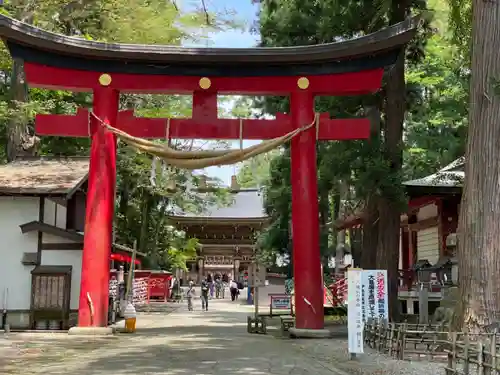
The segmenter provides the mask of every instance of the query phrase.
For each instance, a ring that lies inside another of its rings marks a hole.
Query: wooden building
[[[450,262],[456,262],[456,234],[460,209],[462,185],[465,176],[464,169],[465,158],[460,158],[432,175],[422,178],[405,182],[404,186],[410,199],[408,212],[402,216],[401,225],[400,268],[401,279],[400,283],[399,298],[402,303],[403,312],[410,314],[417,313],[418,305],[418,293],[417,275],[415,271],[419,264],[426,260],[433,266],[440,266]],[[442,280],[439,280],[439,273],[437,272],[432,275],[429,297],[429,309],[431,313],[439,304],[443,297]],[[456,279],[449,266],[445,271],[447,283],[453,283]]]
[[[449,239],[447,244],[447,238],[456,234],[460,206],[462,185],[464,177],[464,159],[460,158],[432,175],[423,178],[405,182],[404,186],[410,199],[408,212],[402,216],[401,227],[401,269],[407,269],[412,268],[416,261],[426,259],[432,264],[436,264],[444,257],[451,257],[455,255]]]
[[[455,259],[456,235],[462,188],[462,183],[465,176],[464,171],[465,158],[460,158],[432,175],[402,183],[409,198],[408,211],[401,214],[400,257],[400,288],[398,294],[403,306],[403,311],[410,314],[414,313],[418,305],[418,295],[417,280],[415,268],[419,262],[426,260],[433,265],[438,266]],[[335,223],[337,229],[342,230],[363,225],[364,215],[360,213]],[[435,272],[433,276],[429,299],[430,303],[436,305],[442,298],[442,288]],[[451,281],[455,278],[448,273],[447,281]]]
[[[0,259],[0,308],[4,313],[0,327],[8,323],[12,329],[65,329],[76,324],[79,302],[85,215],[86,189],[89,164],[88,158],[22,158],[0,167]],[[110,262],[129,262],[131,249],[114,243]]]
[[[207,208],[199,215],[187,214],[179,214],[169,217],[170,221],[177,229],[185,231],[188,238],[197,238],[200,244],[197,258],[188,263],[189,272],[184,275],[177,275],[184,280],[193,280],[198,282],[209,274],[219,274],[228,278],[234,277],[239,278],[242,272],[247,270],[253,258],[255,249],[257,232],[263,229],[269,222],[269,218],[264,214],[262,193],[256,189],[245,189],[232,193],[232,202],[226,207],[211,206]]]

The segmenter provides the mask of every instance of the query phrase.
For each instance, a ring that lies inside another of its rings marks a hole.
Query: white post
[[[127,300],[132,303],[133,297],[133,282],[134,278],[135,264],[137,248],[137,241],[135,240],[134,242],[132,256],[131,263],[128,276],[126,292]]]

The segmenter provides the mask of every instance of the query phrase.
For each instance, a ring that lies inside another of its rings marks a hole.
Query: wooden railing
[[[389,356],[402,360],[412,360],[424,358],[444,362],[446,375],[500,375],[500,335],[496,333],[482,333],[478,334],[459,332],[450,332],[448,327],[437,325],[424,325],[401,323],[401,324],[370,321],[365,325],[364,334],[364,341],[367,346]]]
[[[446,357],[445,347],[447,343],[448,332],[445,331],[445,328],[438,325],[427,325],[400,323],[382,323],[372,320],[365,325],[364,336],[365,343],[371,348],[401,360],[406,359],[418,359],[425,357],[432,359],[439,359],[444,360]]]
[[[324,300],[325,305],[332,305],[333,307],[344,306],[345,302],[347,299],[347,278],[341,278],[328,286],[324,285],[325,291],[325,302]]]

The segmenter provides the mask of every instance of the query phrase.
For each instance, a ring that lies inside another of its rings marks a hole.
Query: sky
[[[251,0],[204,0],[208,10],[216,13],[233,12],[237,20],[244,25],[243,30],[234,30],[212,33],[209,36],[208,43],[202,43],[194,46],[204,47],[208,45],[211,47],[238,48],[254,47],[258,42],[258,35],[250,34],[250,29],[257,16],[258,6],[253,4]],[[212,167],[206,169],[204,173],[210,176],[220,178],[225,184],[230,185],[232,175],[236,174],[238,169],[239,165],[234,166]],[[200,5],[201,0],[184,0],[180,5],[186,9]],[[243,141],[243,147],[247,147],[259,142],[253,141]],[[232,148],[239,148],[239,141],[234,141]]]

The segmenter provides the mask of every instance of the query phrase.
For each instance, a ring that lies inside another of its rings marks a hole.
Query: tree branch
[[[201,0],[202,9],[205,15],[206,22],[207,26],[211,26],[212,24],[211,22],[209,13],[206,5],[205,0]]]

